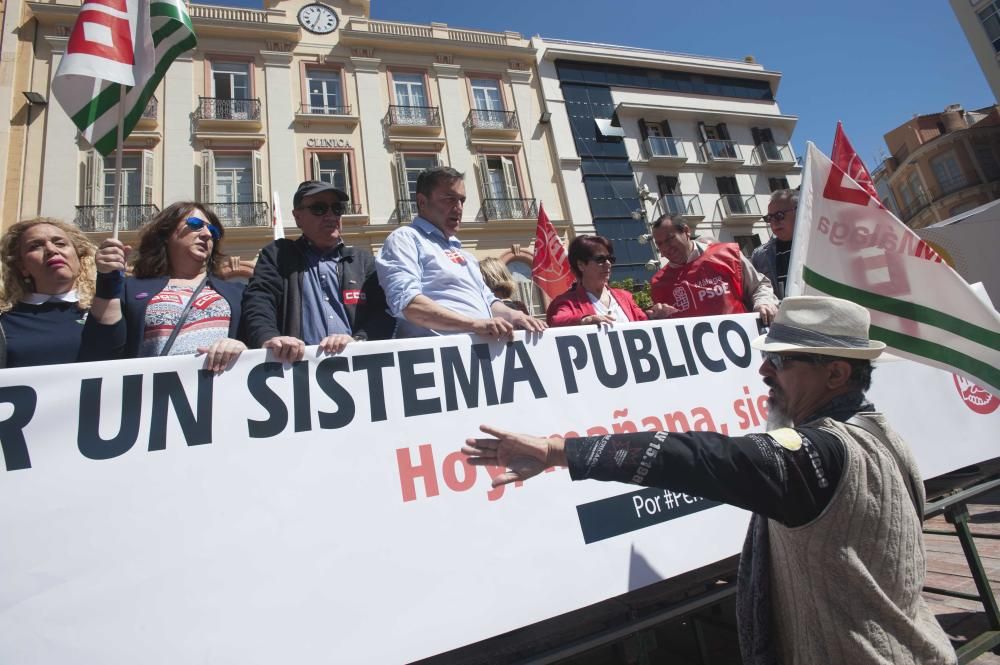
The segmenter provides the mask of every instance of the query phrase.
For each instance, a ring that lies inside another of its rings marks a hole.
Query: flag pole
[[[804,185],[809,182],[812,176],[811,141],[807,141],[805,165],[800,183],[800,199],[796,211],[796,216],[786,279],[785,296],[793,296],[804,295],[805,287],[803,273],[804,260],[809,236],[811,232],[813,205],[812,198],[812,187],[808,188],[810,200],[802,198]]]
[[[115,166],[115,200],[112,239],[118,240],[119,234],[122,199],[122,172],[125,110],[126,88],[125,84],[119,84],[120,97],[118,107],[118,115]]]

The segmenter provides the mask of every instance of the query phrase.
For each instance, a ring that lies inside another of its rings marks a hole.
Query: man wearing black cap
[[[346,246],[341,239],[341,218],[349,197],[347,193],[329,183],[314,180],[301,183],[293,198],[293,216],[302,233],[298,240],[278,239],[262,249],[243,298],[243,338],[251,348],[270,348],[276,359],[286,362],[301,360],[307,345],[318,345],[324,353],[339,353],[351,340],[384,339],[391,337],[395,322],[387,313],[384,293],[378,283],[373,255],[364,249]]]

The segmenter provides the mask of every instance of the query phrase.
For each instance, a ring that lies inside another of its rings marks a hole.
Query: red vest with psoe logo
[[[738,245],[734,243],[714,243],[707,246],[701,256],[691,262],[679,267],[666,266],[654,276],[651,282],[651,295],[653,302],[667,304],[679,310],[674,317],[688,317],[743,313],[747,311],[743,303],[741,253]]]

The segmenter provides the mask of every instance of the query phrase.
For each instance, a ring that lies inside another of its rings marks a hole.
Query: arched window
[[[516,286],[516,292],[513,299],[524,302],[532,316],[542,316],[546,313],[544,303],[540,289],[534,284],[531,274],[531,265],[519,260],[513,260],[506,264],[514,279]]]

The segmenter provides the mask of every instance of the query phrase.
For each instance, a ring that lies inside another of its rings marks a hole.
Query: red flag
[[[831,156],[831,161],[859,185],[883,208],[879,197],[870,174],[863,162],[854,149],[843,130],[842,123],[838,120]]]
[[[569,290],[575,278],[570,269],[566,252],[553,226],[544,211],[543,207],[539,204],[539,210],[533,261],[532,266],[532,277],[537,286],[545,292],[550,298],[554,298]]]

